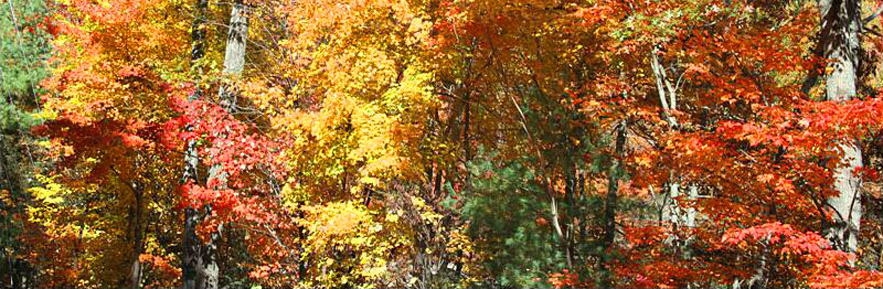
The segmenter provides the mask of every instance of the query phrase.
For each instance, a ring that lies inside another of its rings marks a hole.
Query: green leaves
[[[30,128],[38,123],[31,114],[23,110],[18,106],[14,104],[0,103],[0,131],[5,134],[10,134],[10,135],[26,133]]]
[[[50,51],[51,32],[55,32],[47,6],[47,2],[41,1],[8,0],[3,3],[4,8],[0,10],[0,80],[0,95],[7,99],[11,98],[21,105],[27,104],[31,107],[37,105],[38,101],[37,97],[42,91],[39,85],[40,81],[49,75],[49,71],[47,61]]]
[[[470,164],[471,183],[457,197],[461,203],[460,214],[469,224],[467,234],[476,240],[479,249],[493,253],[482,265],[504,286],[521,287],[546,287],[546,273],[563,269],[566,263],[562,251],[557,245],[558,241],[548,220],[552,217],[549,208],[550,200],[536,181],[536,173],[531,169],[523,165],[521,160],[498,162],[494,155],[481,152]]]

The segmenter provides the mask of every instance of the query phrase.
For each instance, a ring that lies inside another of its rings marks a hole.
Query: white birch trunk
[[[826,101],[844,101],[853,99],[856,95],[859,73],[861,50],[859,34],[862,27],[859,0],[818,0],[822,26],[820,34],[824,57],[832,61],[826,77]],[[855,169],[862,165],[862,155],[856,139],[837,144],[842,153],[842,158],[834,173],[834,188],[839,194],[827,200],[827,204],[834,210],[834,223],[826,234],[839,249],[849,252],[856,252],[858,245],[858,236],[862,210],[860,198],[861,176],[855,174]]]

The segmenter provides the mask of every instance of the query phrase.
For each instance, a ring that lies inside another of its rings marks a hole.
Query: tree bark
[[[858,0],[817,0],[821,18],[820,45],[825,57],[831,61],[826,78],[826,101],[846,101],[855,98],[857,90],[861,57],[860,33],[862,26],[860,14],[861,10]],[[858,237],[861,214],[860,190],[861,186],[861,177],[853,172],[862,165],[862,155],[857,140],[849,140],[838,145],[843,154],[841,160],[834,172],[834,188],[838,194],[827,200],[827,204],[834,210],[834,223],[826,234],[839,249],[849,252],[855,252],[858,246]]]
[[[244,69],[246,47],[248,28],[248,7],[240,1],[236,1],[233,5],[231,12],[229,28],[226,44],[225,58],[224,63],[224,74],[230,76],[237,76],[241,74]],[[236,109],[236,95],[228,85],[221,85],[219,89],[219,100],[220,104],[228,113],[233,114]],[[216,189],[221,189],[226,188],[226,174],[220,165],[215,165],[210,168],[207,184]]]
[[[229,27],[226,43],[224,65],[224,73],[229,76],[237,76],[241,74],[244,69],[246,48],[248,32],[248,6],[244,4],[239,0],[234,3],[231,12]],[[219,97],[220,105],[226,109],[228,113],[232,113],[235,108],[235,95],[227,85],[222,85],[219,90]]]
[[[183,289],[194,289],[217,288],[217,282],[209,282],[206,273],[217,267],[215,263],[215,251],[211,250],[211,246],[203,243],[197,235],[196,230],[202,218],[197,208],[188,207],[185,209],[183,239],[182,244],[182,281]],[[195,17],[192,27],[192,36],[191,64],[198,64],[205,54],[205,30],[208,0],[196,0]],[[199,184],[198,171],[199,156],[193,140],[187,143],[185,154],[184,183]],[[198,85],[193,94],[187,96],[190,102],[201,98],[202,93]],[[202,72],[202,68],[197,68],[198,74]]]
[[[140,256],[144,249],[142,222],[143,216],[143,187],[136,183],[132,183],[132,189],[135,200],[135,204],[133,209],[134,219],[133,233],[134,241],[134,258],[130,274],[130,288],[135,289],[140,288],[141,274],[142,272],[140,260]]]
[[[679,83],[673,84],[669,79],[664,66],[659,59],[658,52],[658,48],[654,46],[650,54],[651,66],[654,76],[663,117],[671,130],[679,130],[679,124],[677,120],[672,114],[677,108],[677,92]],[[681,194],[681,177],[673,171],[671,171],[667,194],[662,194],[659,202],[661,213],[661,221],[672,225],[673,229],[683,226],[691,227],[694,226],[696,215],[695,209],[689,208],[682,211],[677,199]],[[687,188],[689,192],[688,198],[692,199],[698,196],[698,187],[694,184],[689,184]]]
[[[624,155],[627,126],[625,120],[616,126],[615,153],[612,157],[612,161],[608,173],[608,185],[605,203],[604,226],[604,235],[602,241],[602,245],[605,250],[611,249],[614,245],[616,230],[616,219],[615,221],[618,199],[619,181],[623,173],[620,160]],[[612,281],[613,274],[607,254],[603,254],[602,263],[603,272],[601,282],[601,288],[612,288],[613,280]]]
[[[238,76],[244,70],[246,46],[248,29],[248,7],[240,1],[236,1],[232,6],[229,27],[225,50],[224,73],[229,76]],[[217,230],[211,234],[209,240],[203,247],[202,269],[198,280],[202,280],[203,287],[196,287],[200,289],[219,289],[219,268],[217,262],[217,243],[220,238],[221,226]],[[206,185],[217,190],[227,188],[227,174],[222,169],[222,165],[214,165],[210,167]],[[219,89],[219,103],[228,113],[234,114],[236,105],[235,93],[226,85],[222,85]],[[206,207],[206,216],[210,215],[211,207]]]

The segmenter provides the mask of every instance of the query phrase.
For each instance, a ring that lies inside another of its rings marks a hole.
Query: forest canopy
[[[883,288],[883,80],[883,2],[866,0],[301,0],[0,0],[0,288],[644,288]]]

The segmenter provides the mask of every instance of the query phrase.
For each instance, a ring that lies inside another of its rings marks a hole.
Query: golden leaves
[[[285,40],[286,58],[277,68],[280,73],[298,80],[290,93],[284,93],[260,80],[253,81],[246,89],[248,95],[255,97],[256,104],[269,115],[279,135],[290,139],[291,147],[284,160],[290,167],[310,171],[298,179],[297,190],[315,195],[356,195],[366,188],[382,188],[386,180],[402,176],[417,175],[422,170],[418,154],[428,113],[438,102],[432,92],[433,73],[426,64],[428,55],[425,44],[432,26],[419,3],[404,1],[311,1],[288,7],[286,11],[294,38]]]
[[[347,202],[333,202],[322,205],[307,206],[303,208],[306,213],[305,217],[299,221],[308,231],[304,251],[301,255],[303,259],[315,262],[316,266],[309,269],[315,273],[306,277],[302,284],[309,286],[343,287],[350,286],[365,288],[372,288],[387,277],[387,266],[392,250],[408,244],[407,231],[400,229],[400,215],[371,211],[361,204],[351,201]]]

